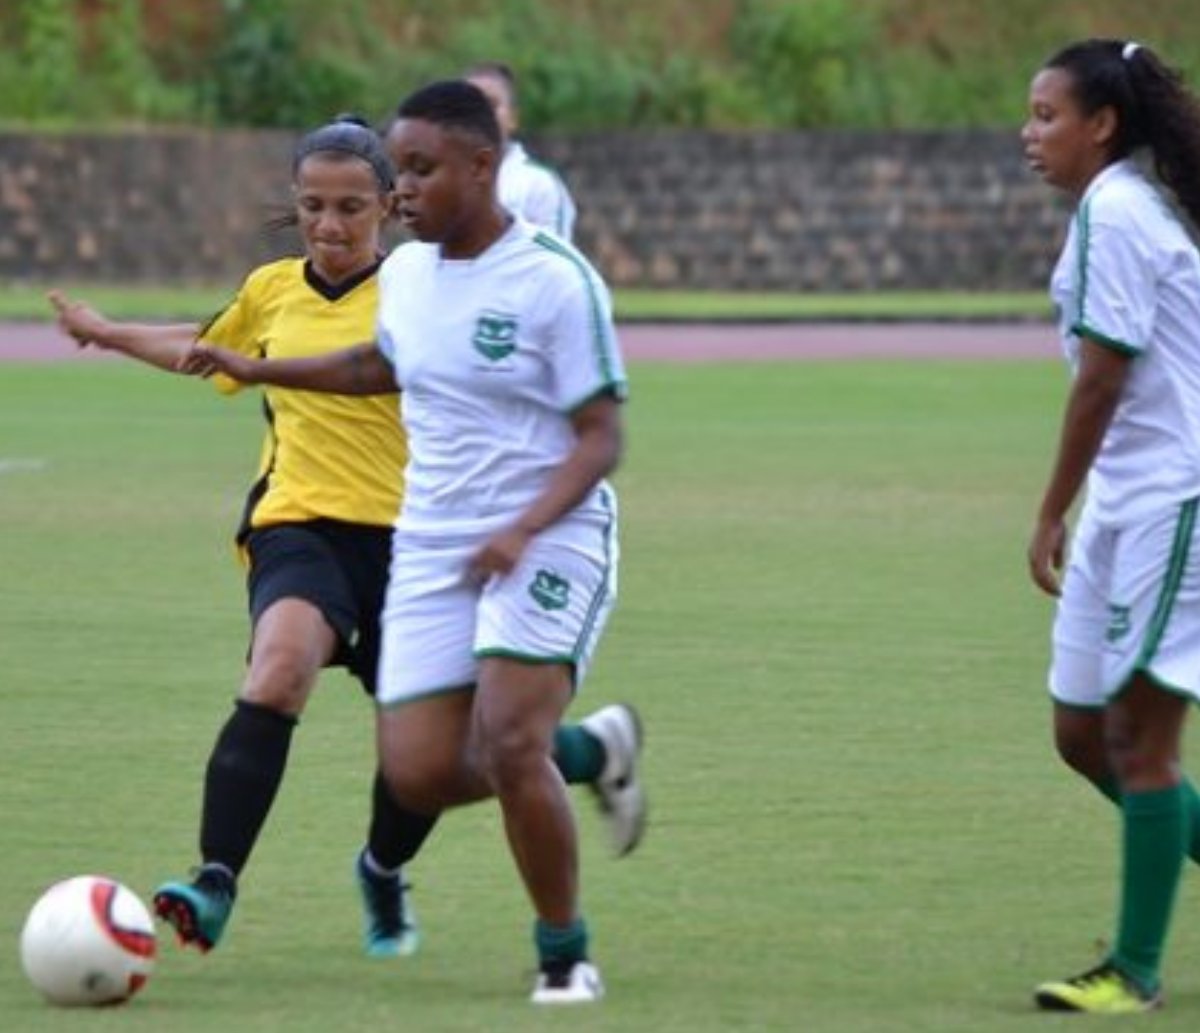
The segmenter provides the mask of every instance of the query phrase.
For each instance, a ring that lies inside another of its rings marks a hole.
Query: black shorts
[[[318,608],[340,641],[328,666],[344,666],[357,677],[368,694],[375,694],[380,639],[380,617],[387,585],[391,551],[392,529],[352,524],[331,520],[277,525],[250,531],[244,541],[250,560],[247,582],[252,625],[272,603],[285,598],[301,598]]]

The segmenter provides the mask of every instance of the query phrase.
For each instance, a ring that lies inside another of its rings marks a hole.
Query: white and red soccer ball
[[[107,1005],[125,1002],[142,988],[153,968],[156,951],[156,940],[152,917],[138,896],[120,882],[103,876],[85,875],[64,880],[50,887],[34,904],[23,927],[20,946],[23,968],[31,983],[49,1002],[60,1005]]]

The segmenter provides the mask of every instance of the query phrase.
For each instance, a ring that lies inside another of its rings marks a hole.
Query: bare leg
[[[1106,711],[1102,708],[1085,708],[1068,706],[1055,702],[1053,710],[1053,727],[1055,743],[1059,755],[1067,765],[1090,782],[1102,793],[1115,802],[1119,802],[1119,789],[1115,772],[1110,767],[1106,738]]]
[[[472,765],[468,744],[475,693],[471,686],[378,710],[377,742],[381,768],[394,797],[401,806],[419,813],[434,814],[444,809],[481,800],[493,795],[490,785]]]
[[[218,736],[206,768],[200,838],[203,866],[192,883],[170,882],[159,887],[154,896],[155,912],[175,927],[181,941],[209,950],[219,942],[230,916],[237,890],[236,879],[247,860],[269,813],[285,771],[293,728],[311,693],[320,669],[334,650],[335,636],[315,606],[291,597],[274,603],[261,615],[255,626],[250,662],[240,697]]]
[[[539,918],[550,926],[567,927],[578,918],[578,856],[576,827],[566,787],[551,755],[555,730],[571,697],[570,671],[565,665],[525,663],[505,658],[489,657],[482,662],[471,731],[472,751],[487,782],[499,799],[510,847],[521,876]]]
[[[1106,739],[1110,761],[1124,792],[1148,792],[1177,785],[1181,778],[1179,763],[1181,738],[1187,713],[1188,699],[1160,688],[1143,675],[1136,675],[1125,690],[1113,699],[1106,711]]]
[[[236,876],[243,867],[267,817],[284,774],[292,729],[311,693],[321,669],[335,648],[336,637],[317,608],[304,601],[287,597],[268,607],[255,625],[250,660],[237,707],[217,739],[207,768],[201,834],[202,857],[206,863],[222,865]]]

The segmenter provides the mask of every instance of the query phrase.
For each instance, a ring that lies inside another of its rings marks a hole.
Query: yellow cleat
[[[1148,992],[1107,961],[1099,966],[1073,978],[1040,984],[1035,991],[1035,1001],[1044,1010],[1081,1012],[1097,1014],[1128,1014],[1146,1012],[1162,1006],[1162,997],[1160,991]]]

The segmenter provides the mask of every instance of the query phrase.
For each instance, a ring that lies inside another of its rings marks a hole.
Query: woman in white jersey
[[[1101,964],[1076,977],[1040,985],[1034,997],[1043,1009],[1109,1013],[1140,1012],[1160,1005],[1160,963],[1181,868],[1199,832],[1197,793],[1179,772],[1180,742],[1189,703],[1200,696],[1200,344],[1200,254],[1185,222],[1200,223],[1200,106],[1151,51],[1134,43],[1092,39],[1069,46],[1050,59],[1032,80],[1022,142],[1031,168],[1071,198],[1076,208],[1051,284],[1065,352],[1074,374],[1057,451],[1027,552],[1031,576],[1040,589],[1058,598],[1049,681],[1058,749],[1066,761],[1121,807],[1123,824],[1120,910],[1113,948]],[[1086,480],[1087,490],[1067,562],[1066,516]]]
[[[381,269],[378,341],[336,356],[270,363],[198,346],[187,368],[196,373],[223,371],[240,380],[347,393],[374,393],[399,387],[410,452],[404,501],[396,531],[380,661],[380,763],[399,802],[418,811],[452,806],[494,795],[499,799],[510,847],[536,913],[534,936],[539,962],[535,1004],[597,1001],[604,991],[588,953],[588,932],[579,908],[576,830],[564,784],[550,757],[554,729],[584,675],[616,595],[616,499],[604,478],[616,466],[622,449],[621,407],[626,385],[605,287],[591,266],[572,247],[512,216],[496,199],[495,182],[501,135],[487,97],[469,82],[431,84],[402,102],[386,141],[397,168],[398,211],[418,240],[395,250]]]

